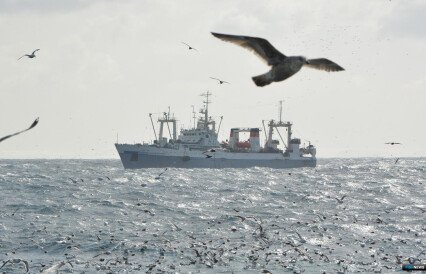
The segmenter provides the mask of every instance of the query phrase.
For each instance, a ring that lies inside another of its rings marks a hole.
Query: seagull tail
[[[252,78],[254,82],[257,86],[264,87],[262,86],[268,85],[273,82],[273,81],[270,76],[269,71],[268,73],[253,77]]]

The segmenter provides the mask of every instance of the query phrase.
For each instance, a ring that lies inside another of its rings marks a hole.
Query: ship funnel
[[[260,147],[259,130],[260,132],[259,128],[251,128],[250,131],[250,150],[254,152],[256,152],[260,151]]]
[[[230,133],[229,146],[231,149],[235,149],[236,148],[239,141],[239,133],[238,128],[231,128]]]

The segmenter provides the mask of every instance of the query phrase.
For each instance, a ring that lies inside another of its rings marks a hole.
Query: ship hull
[[[140,145],[115,144],[123,165],[127,169],[152,168],[164,168],[168,167],[183,168],[237,168],[266,167],[279,169],[288,168],[311,167],[316,167],[316,159],[313,157],[285,157],[280,153],[239,153],[223,152],[219,151],[214,153],[204,153],[201,151],[189,151],[182,149],[175,149],[159,148],[150,146]],[[206,155],[212,156],[208,159]]]

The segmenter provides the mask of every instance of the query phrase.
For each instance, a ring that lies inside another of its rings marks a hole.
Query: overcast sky
[[[169,105],[182,126],[191,126],[191,106],[202,107],[200,94],[209,89],[212,93],[211,116],[224,116],[219,139],[227,139],[230,127],[261,127],[261,121],[278,117],[278,100],[284,100],[284,119],[294,122],[294,136],[317,145],[318,157],[407,156],[426,156],[426,73],[426,0],[360,0],[346,1],[336,0],[254,1],[242,0],[142,1],[0,0],[0,137],[28,127],[36,117],[40,117],[39,125],[30,131],[0,143],[0,158],[118,158],[114,145],[118,135],[119,141],[132,143],[152,140],[154,136],[147,113],[162,113]],[[326,57],[344,67],[346,71],[333,73],[304,68],[288,80],[260,88],[255,86],[250,77],[266,73],[270,69],[251,52],[213,37],[211,31],[223,33],[264,37],[285,55],[303,55],[309,58]],[[16,60],[24,54],[31,52],[40,47],[36,58]],[[210,76],[230,81],[231,85],[218,85]],[[403,142],[400,147],[383,145],[390,141]],[[188,51],[182,43],[186,42],[200,51]]]

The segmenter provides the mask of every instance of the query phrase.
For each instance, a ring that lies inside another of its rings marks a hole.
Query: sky
[[[187,0],[177,1],[145,0],[136,1],[84,0],[0,0],[0,127],[0,137],[26,128],[39,116],[40,122],[34,129],[0,143],[0,158],[119,158],[113,143],[137,143],[152,141],[154,137],[148,114],[156,118],[169,107],[178,120],[180,128],[191,126],[192,106],[202,107],[202,92],[212,91],[211,115],[218,120],[224,116],[219,135],[221,140],[227,139],[231,127],[261,127],[262,120],[278,119],[278,101],[283,100],[283,119],[293,121],[293,136],[317,146],[317,157],[426,157],[426,88],[426,1],[420,0],[273,0],[269,1]],[[285,55],[302,55],[308,58],[327,58],[344,67],[345,71],[331,73],[305,68],[289,79],[260,88],[253,84],[251,77],[267,72],[270,68],[251,52],[230,43],[226,43],[212,36],[211,32],[252,36],[265,38]],[[16,59],[38,48],[37,57]],[[209,77],[220,78],[232,83],[220,85]],[[199,50],[190,51],[180,42],[186,42]],[[401,146],[388,146],[384,142],[402,142]]]

